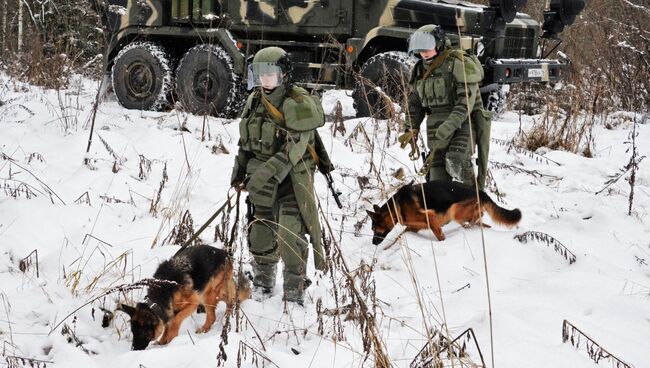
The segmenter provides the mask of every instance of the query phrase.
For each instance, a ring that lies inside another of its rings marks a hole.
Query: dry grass
[[[536,119],[532,127],[527,130],[521,130],[515,142],[519,146],[533,152],[542,147],[581,154],[586,157],[592,157],[595,143],[592,132],[597,120],[597,113],[596,109],[601,95],[589,96],[582,93],[580,86],[569,86],[561,90],[546,89],[546,93],[541,96],[541,103],[544,113]]]
[[[18,32],[18,2],[12,1],[0,2],[0,35],[0,68],[19,80],[48,88],[59,89],[67,87],[72,73],[77,73],[97,77],[101,75],[102,62],[101,53],[106,42],[102,33],[97,26],[100,22],[98,14],[93,10],[90,2],[81,2],[73,0],[39,1],[27,0],[21,2],[23,6],[22,41],[25,46],[21,49],[18,45],[20,36]]]

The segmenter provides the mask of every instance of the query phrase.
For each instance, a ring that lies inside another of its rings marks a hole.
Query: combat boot
[[[285,288],[284,293],[284,295],[283,300],[295,303],[301,306],[305,306],[304,305],[303,295],[304,293],[302,289],[292,289],[286,290]]]
[[[272,295],[273,290],[275,283],[277,264],[274,263],[270,264],[259,264],[253,261],[253,293],[256,299],[265,299]]]
[[[296,303],[302,306],[304,302],[303,295],[304,297],[304,292],[307,288],[312,283],[310,279],[302,275],[297,275],[293,273],[284,271],[284,295],[283,300]]]

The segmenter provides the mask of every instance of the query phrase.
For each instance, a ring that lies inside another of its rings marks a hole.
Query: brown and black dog
[[[167,344],[178,335],[181,322],[193,313],[199,305],[204,305],[206,312],[205,324],[195,332],[202,333],[209,331],[216,318],[215,308],[219,301],[225,301],[228,309],[232,307],[238,299],[242,301],[250,297],[250,288],[247,279],[238,291],[234,278],[232,262],[226,251],[205,245],[185,248],[168,260],[160,264],[153,276],[154,282],[149,286],[145,303],[138,303],[135,308],[121,303],[117,308],[131,316],[131,329],[133,336],[132,350],[144,350],[152,340],[158,339],[159,344]]]
[[[510,227],[516,225],[521,219],[521,213],[520,209],[508,210],[498,206],[484,191],[479,191],[481,206],[480,210],[477,201],[475,188],[467,186],[457,182],[441,180],[437,180],[419,184],[411,183],[402,187],[381,207],[374,205],[373,211],[366,211],[372,220],[373,238],[373,244],[378,245],[393,228],[397,222],[407,227],[406,231],[416,232],[422,229],[430,228],[438,240],[443,241],[445,237],[442,231],[442,226],[453,220],[463,225],[473,225],[478,223],[482,216],[484,211],[488,212],[495,223]]]

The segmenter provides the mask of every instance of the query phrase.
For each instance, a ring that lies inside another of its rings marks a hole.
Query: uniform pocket
[[[436,106],[434,86],[434,81],[432,78],[428,78],[423,83],[424,87],[424,91],[423,92],[424,96],[426,96],[423,100],[427,101],[426,102],[426,106],[429,107]]]
[[[249,121],[248,126],[248,138],[251,150],[259,152],[261,148],[261,126],[263,122],[261,118],[254,118]]]
[[[260,139],[261,143],[260,151],[262,154],[269,155],[275,153],[275,139],[276,129],[275,124],[268,122],[263,122],[261,125],[260,135],[261,135]]]
[[[422,105],[424,107],[428,107],[428,102],[427,97],[425,92],[426,90],[425,81],[421,80],[418,80],[415,85],[415,89]]]
[[[444,77],[437,77],[433,79],[433,88],[435,95],[435,101],[434,105],[438,106],[447,105],[449,104],[449,98]]]

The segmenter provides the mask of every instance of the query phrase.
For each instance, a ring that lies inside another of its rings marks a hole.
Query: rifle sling
[[[434,70],[440,66],[453,51],[452,49],[448,49],[441,54],[436,58],[432,62],[422,77],[422,81],[428,78]]]

